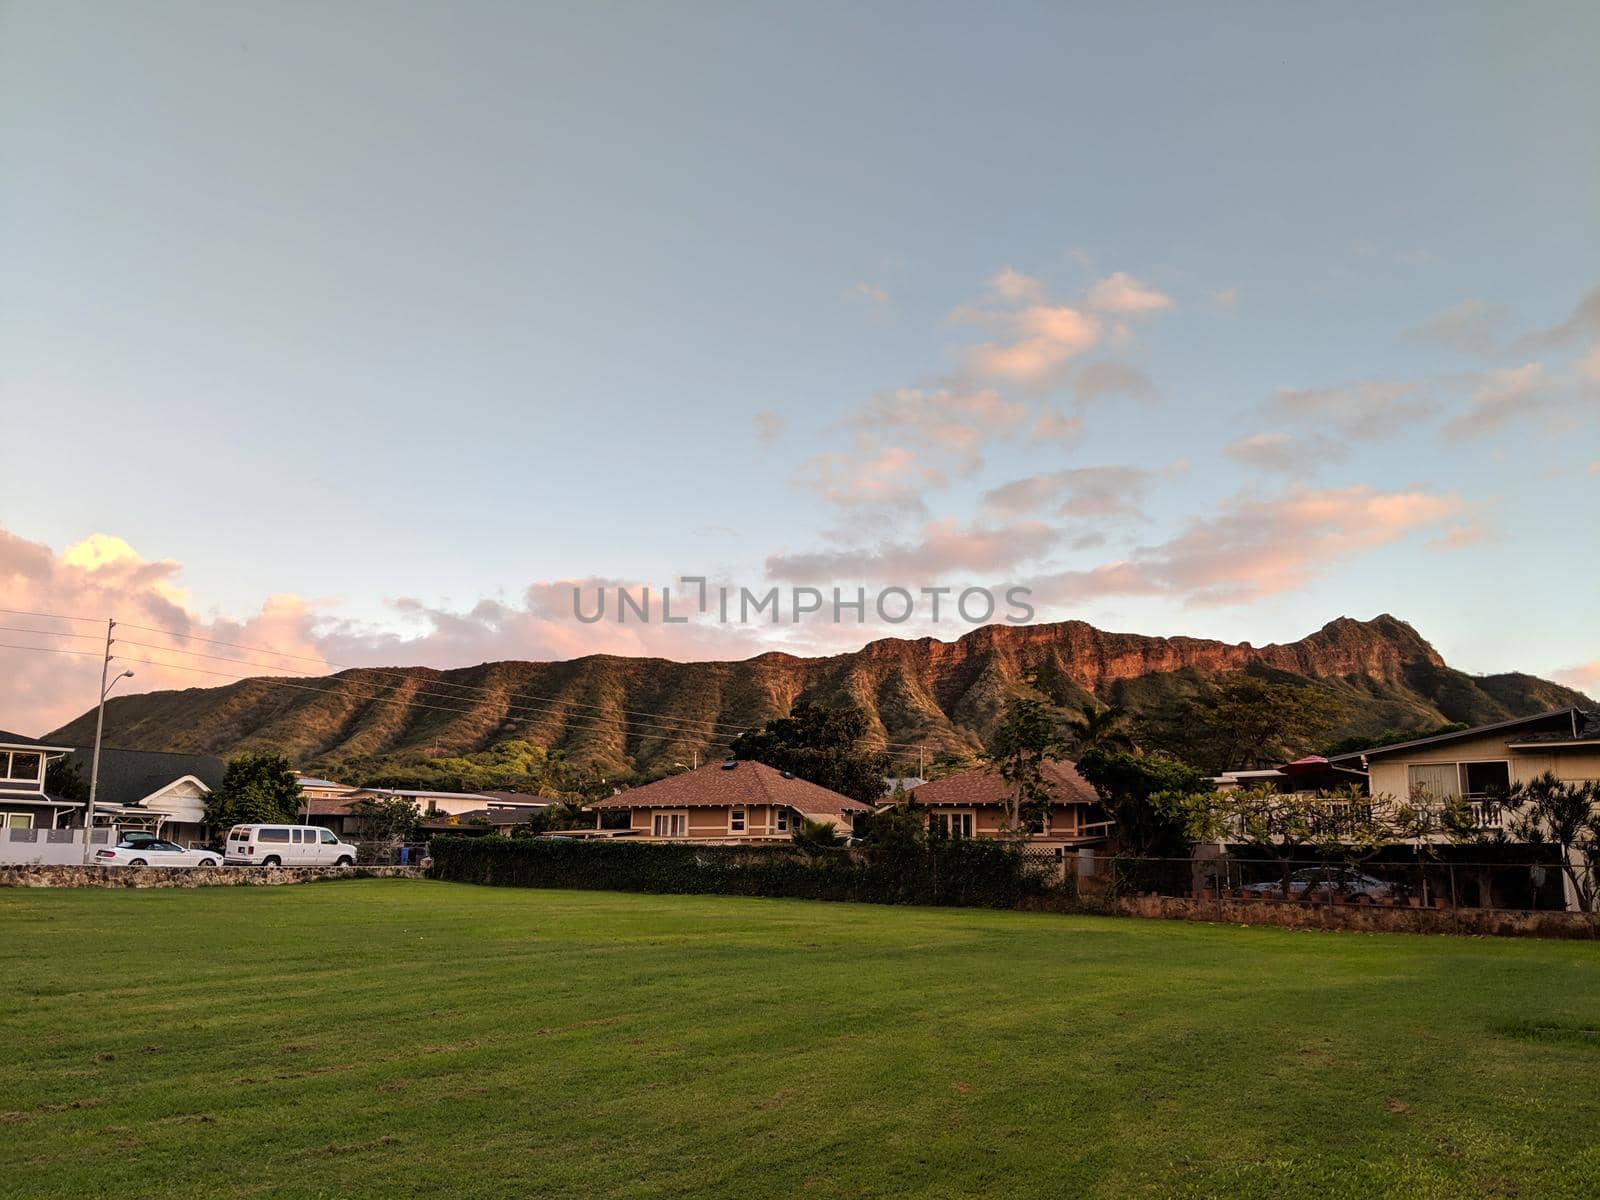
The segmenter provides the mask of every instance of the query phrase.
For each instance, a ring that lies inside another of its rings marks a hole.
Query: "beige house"
[[[1007,833],[1007,802],[1012,790],[994,766],[982,766],[918,786],[908,794],[911,802],[927,811],[930,829],[955,837],[994,837]],[[1042,773],[1053,798],[1048,814],[1028,831],[1031,843],[1060,847],[1083,847],[1105,842],[1114,826],[1093,787],[1077,771],[1073,763],[1062,759],[1045,762]]]
[[[1573,707],[1334,757],[1335,766],[1357,766],[1367,771],[1371,795],[1419,796],[1442,800],[1464,800],[1470,804],[1477,824],[1486,829],[1504,828],[1507,820],[1498,799],[1513,784],[1529,781],[1548,771],[1564,782],[1582,782],[1600,779],[1600,713]]]
[[[833,823],[840,834],[849,836],[855,816],[870,813],[871,807],[758,762],[729,760],[663,779],[588,805],[597,815],[597,827],[604,812],[624,810],[629,813],[629,834],[649,840],[750,843],[787,841],[803,820]]]

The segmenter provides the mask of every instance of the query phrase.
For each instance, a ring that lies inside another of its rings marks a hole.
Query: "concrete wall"
[[[421,867],[289,868],[224,867],[213,868],[88,867],[80,866],[0,866],[0,887],[57,888],[183,888],[214,886],[267,886],[335,879],[370,878],[425,878]]]
[[[57,830],[37,828],[32,830],[0,829],[0,866],[30,864],[57,865],[82,864],[85,858],[82,828]],[[113,829],[98,827],[93,832],[93,846],[107,846],[112,844]]]

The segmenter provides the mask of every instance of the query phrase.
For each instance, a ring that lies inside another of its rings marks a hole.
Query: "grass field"
[[[353,881],[274,888],[150,891],[0,891],[0,983],[6,1015],[0,1081],[0,1195],[656,1196],[1336,1196],[1597,1195],[1600,1183],[1600,948],[1592,944],[1317,933],[993,912],[480,888],[418,881]]]

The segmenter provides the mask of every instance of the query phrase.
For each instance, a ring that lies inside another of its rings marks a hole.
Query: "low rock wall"
[[[1204,900],[1149,895],[1120,898],[1107,902],[1108,911],[1133,916],[1235,924],[1373,932],[1397,932],[1591,939],[1600,937],[1600,915],[1562,911],[1503,910],[1470,908],[1444,909],[1305,903],[1268,900]]]
[[[376,866],[339,867],[235,867],[191,868],[157,867],[30,865],[26,866],[0,866],[0,887],[65,888],[157,888],[227,886],[267,886],[351,878],[424,878],[422,867]]]

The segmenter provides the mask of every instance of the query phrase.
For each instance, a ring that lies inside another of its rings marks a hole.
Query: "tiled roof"
[[[991,765],[973,768],[920,786],[909,795],[915,803],[927,806],[1003,806],[1011,792],[997,769]],[[1097,804],[1100,798],[1091,785],[1079,775],[1073,763],[1066,760],[1051,760],[1043,765],[1042,772],[1055,804]]]
[[[1510,737],[1506,740],[1515,743],[1543,743],[1582,742],[1600,740],[1600,712],[1596,712],[1578,709],[1575,714],[1576,735],[1570,729],[1545,731]]]
[[[792,808],[809,817],[828,816],[842,818],[851,814],[871,812],[871,807],[758,762],[738,761],[730,767],[725,764],[713,764],[654,782],[590,804],[593,809],[780,806]]]
[[[520,810],[504,808],[474,810],[454,815],[440,814],[422,819],[421,824],[426,829],[442,829],[465,825],[493,826],[497,827],[521,825],[526,823],[532,814],[526,809]]]

